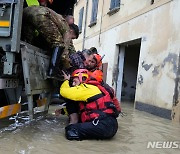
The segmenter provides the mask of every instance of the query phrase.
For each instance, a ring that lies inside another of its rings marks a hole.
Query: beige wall
[[[107,13],[109,9],[110,0],[99,0],[99,8],[97,24],[91,28],[87,27],[86,34],[85,47],[89,48],[93,46],[97,47],[100,53],[106,55],[102,62],[108,62],[108,71],[107,82],[112,85],[117,81],[113,81],[113,72],[117,66],[119,50],[118,49],[118,44],[140,38],[142,38],[140,55],[138,71],[136,93],[136,101],[153,105],[167,109],[172,109],[176,83],[175,80],[177,77],[178,58],[180,51],[180,35],[179,31],[180,23],[180,0],[155,0],[155,4],[151,5],[149,0],[121,0],[122,4],[119,11],[113,15],[109,16]],[[82,46],[82,33],[79,39],[74,42],[75,46],[80,50]],[[75,17],[78,16],[77,13],[82,2],[86,5],[84,0],[80,0],[75,8]],[[91,0],[90,0],[88,13],[87,24],[89,24],[91,9]],[[149,65],[153,65],[146,71],[142,63]],[[140,78],[143,79],[143,83],[139,83]],[[102,18],[102,24],[101,21],[101,14]]]
[[[153,5],[149,4],[151,3],[151,0],[135,0],[137,1],[131,0],[121,0],[121,2],[120,11],[119,11],[113,15],[111,15],[111,16],[107,14],[109,12],[110,2],[112,0],[99,0],[98,10],[97,19],[97,24],[91,28],[87,26],[91,23],[90,22],[92,9],[92,0],[88,0],[88,8],[87,14],[86,39],[89,39],[98,35],[102,32],[106,31],[117,26],[118,25],[123,23],[130,19],[135,17],[142,13],[143,13],[150,10],[152,8],[156,7],[156,5],[160,5],[165,2],[170,0],[155,0],[155,4]],[[75,23],[78,24],[79,18],[79,10],[83,7],[85,8],[84,11],[83,22],[84,24],[85,20],[86,4],[87,1],[85,0],[80,0],[76,3],[75,7],[75,11],[74,13],[75,19]],[[81,43],[83,38],[84,32],[82,32],[79,37],[79,39],[74,41],[75,45],[77,45],[79,49]],[[83,24],[83,25],[83,29],[85,25]]]

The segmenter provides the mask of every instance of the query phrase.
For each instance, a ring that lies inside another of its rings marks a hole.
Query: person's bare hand
[[[70,74],[67,75],[64,71],[62,71],[64,78],[64,80],[70,80]]]
[[[55,111],[55,115],[58,116],[61,114],[62,109],[56,109]]]

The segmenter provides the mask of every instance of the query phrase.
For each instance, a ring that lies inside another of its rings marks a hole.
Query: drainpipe
[[[103,14],[104,4],[104,0],[103,0],[101,13],[101,17],[100,26],[99,39],[99,43],[101,46],[101,38],[102,26],[102,22]]]
[[[89,0],[86,0],[86,9],[85,16],[84,29],[83,37],[82,50],[84,49],[85,44],[86,32],[87,20],[88,6]]]

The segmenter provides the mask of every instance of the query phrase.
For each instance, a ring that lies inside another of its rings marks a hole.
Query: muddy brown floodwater
[[[126,115],[118,118],[119,125],[119,129],[116,135],[113,139],[109,140],[96,140],[74,141],[68,141],[64,136],[64,127],[66,126],[68,118],[65,116],[55,117],[53,114],[55,106],[50,106],[49,114],[44,118],[40,118],[30,123],[26,122],[26,124],[20,123],[18,128],[10,126],[2,129],[0,129],[0,154],[135,154],[174,154],[180,154],[180,149],[168,148],[147,148],[148,141],[149,142],[157,141],[162,143],[167,142],[173,142],[180,143],[180,125],[176,124],[169,120],[165,119],[143,112],[133,109],[133,104],[125,102],[122,103],[123,111]]]

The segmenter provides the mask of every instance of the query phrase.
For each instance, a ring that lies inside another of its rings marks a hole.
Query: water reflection
[[[127,115],[123,117],[118,117],[119,125],[119,129],[117,134],[113,139],[104,141],[100,140],[74,141],[69,141],[65,139],[64,134],[64,128],[67,123],[68,119],[66,116],[56,117],[52,114],[54,111],[55,107],[51,105],[49,113],[45,118],[40,118],[29,123],[25,120],[26,124],[15,128],[15,129],[3,131],[1,128],[0,139],[0,153],[5,154],[19,153],[20,154],[37,154],[41,153],[50,154],[59,154],[64,153],[69,154],[74,153],[81,154],[105,154],[142,153],[150,153],[154,154],[165,153],[169,154],[174,153],[179,153],[180,149],[146,149],[148,141],[180,141],[180,128],[179,124],[174,124],[169,120],[165,119],[143,112],[138,111],[133,109],[133,105],[128,103],[123,103],[123,110]]]

